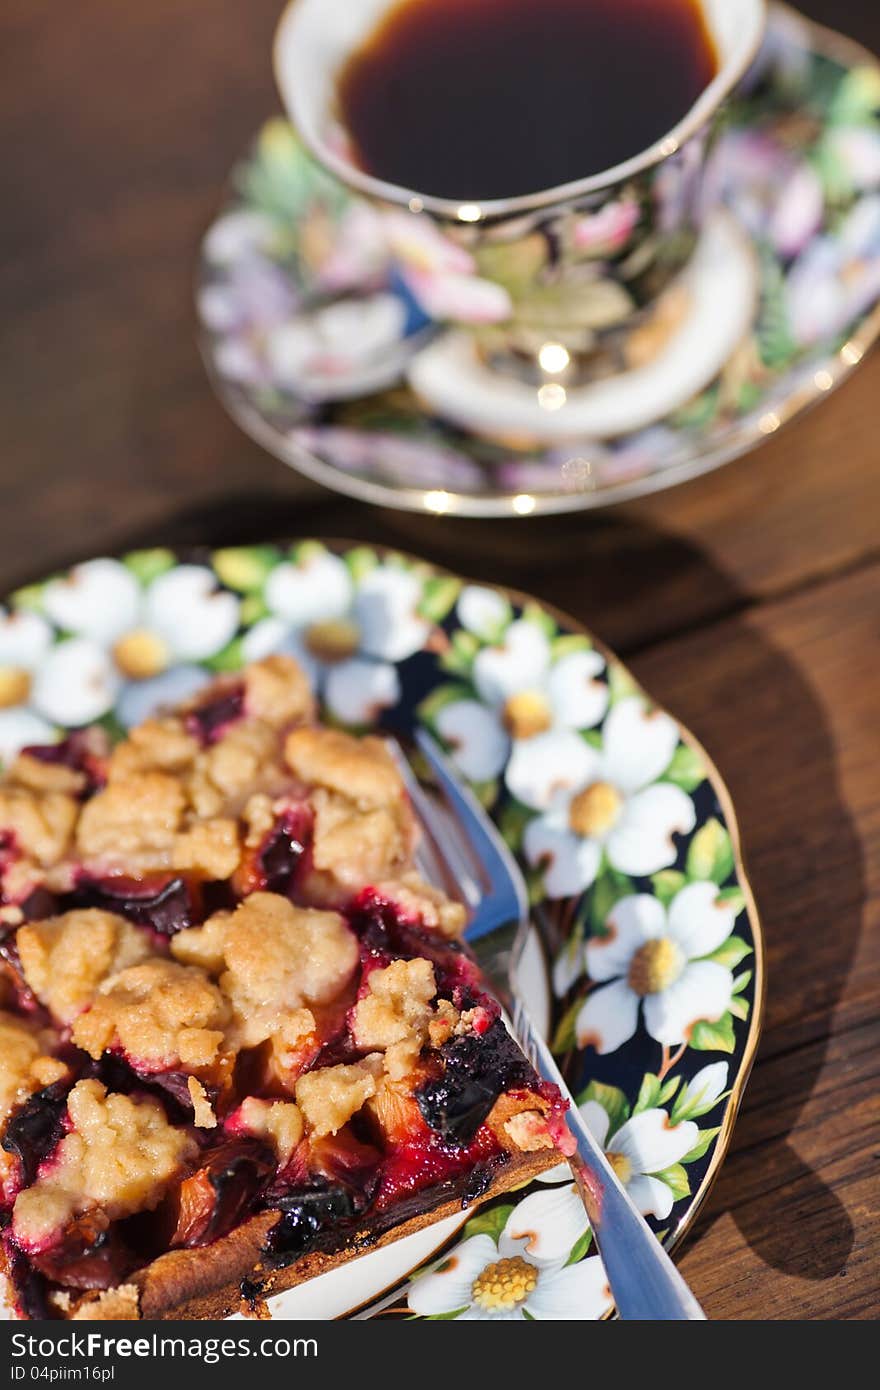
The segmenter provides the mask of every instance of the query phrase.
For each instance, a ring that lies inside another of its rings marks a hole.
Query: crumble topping
[[[85,859],[123,863],[128,867],[153,867],[169,863],[170,851],[181,823],[185,807],[184,793],[179,780],[168,773],[148,771],[112,781],[87,802],[82,810],[77,828],[77,848]]]
[[[210,1129],[217,1128],[217,1118],[207,1092],[201,1082],[195,1076],[188,1076],[187,1087],[193,1107],[194,1123],[197,1128]]]
[[[170,941],[171,955],[181,964],[198,966],[213,976],[219,976],[225,967],[224,947],[226,926],[233,916],[231,912],[223,911],[210,916],[202,926],[184,929],[175,934]]]
[[[242,719],[233,724],[217,741],[198,753],[186,786],[193,811],[201,818],[236,813],[254,792],[264,789],[266,784],[280,788],[285,780],[278,760],[278,744],[276,732],[271,726],[256,720]]]
[[[5,1012],[0,1012],[0,1122],[5,1122],[15,1109],[32,1094],[56,1082],[67,1074],[67,1067],[63,1062],[46,1054],[46,1049],[52,1045],[49,1036],[24,1020]]]
[[[413,871],[417,826],[401,775],[383,740],[314,726],[316,711],[305,673],[288,657],[271,657],[200,691],[191,701],[132,730],[111,754],[102,730],[87,730],[51,758],[22,754],[0,787],[0,833],[6,898],[0,916],[16,933],[21,972],[10,955],[0,1001],[20,1010],[26,984],[64,1030],[59,1038],[16,1015],[0,1013],[0,1123],[35,1091],[65,1080],[46,1100],[46,1138],[24,1143],[30,1167],[0,1151],[0,1191],[14,1211],[9,1239],[34,1258],[66,1235],[62,1256],[35,1262],[51,1307],[64,1317],[137,1317],[140,1305],[134,1284],[106,1290],[108,1256],[99,1239],[112,1222],[156,1207],[171,1184],[197,1170],[189,1198],[198,1218],[172,1244],[221,1239],[252,1211],[301,1183],[331,1192],[320,1220],[336,1221],[334,1188],[352,1173],[385,1202],[441,1179],[465,1181],[475,1124],[483,1124],[476,1153],[553,1148],[541,1095],[508,1088],[521,1075],[495,1044],[482,1054],[477,1041],[495,1019],[490,1000],[461,1012],[449,998],[437,998],[438,980],[459,978],[448,944],[463,929],[466,910]],[[94,1079],[74,1084],[60,1141],[67,1087],[109,1051],[114,1073],[128,1078],[114,1094]],[[116,910],[64,909],[74,892]],[[159,1077],[163,1103],[138,1094],[146,1079]],[[180,1101],[193,1107],[188,1124],[168,1122]],[[31,921],[38,900],[25,898],[41,884],[44,918]],[[491,1109],[471,1123],[473,1093]],[[167,902],[155,885],[174,886]]]
[[[436,1048],[440,1047],[459,1031],[461,1015],[450,1000],[442,999],[438,1001],[434,1015],[428,1025],[428,1034],[431,1045]]]
[[[78,814],[78,805],[74,798],[62,792],[36,792],[27,788],[9,785],[0,789],[0,831],[10,835],[16,850],[44,869],[52,866],[65,856],[71,841]]]
[[[127,779],[136,774],[152,771],[179,773],[185,771],[193,762],[199,750],[198,741],[186,729],[182,719],[175,715],[148,720],[130,731],[127,739],[116,746],[111,755],[108,768],[108,780],[112,782]]]
[[[245,672],[245,707],[247,714],[268,724],[275,729],[281,729],[293,724],[305,722],[314,718],[315,704],[308,678],[300,666],[291,657],[275,654],[251,665]]]
[[[146,934],[117,915],[96,909],[81,909],[39,922],[27,923],[19,928],[16,939],[24,978],[37,997],[61,1023],[70,1024],[92,1003],[99,985],[108,976],[144,960],[151,952]]]
[[[337,1133],[367,1101],[376,1094],[377,1082],[382,1070],[382,1058],[372,1054],[356,1064],[334,1066],[306,1073],[297,1080],[295,1090],[297,1104],[311,1132],[318,1137]]]
[[[34,1184],[17,1195],[13,1213],[13,1232],[24,1249],[37,1250],[64,1229],[71,1219],[99,1206],[110,1221],[156,1206],[181,1165],[195,1155],[196,1145],[188,1131],[169,1125],[158,1102],[108,1092],[96,1079],[77,1082],[68,1099],[68,1114],[72,1129],[62,1140]]]
[[[194,872],[207,879],[222,880],[230,878],[238,867],[241,856],[237,823],[230,819],[217,818],[200,822],[189,829],[177,835],[173,843],[171,859],[173,869]]]
[[[405,790],[401,776],[390,754],[381,739],[370,737],[359,739],[334,729],[310,726],[294,730],[285,740],[284,753],[288,766],[305,784],[335,792],[365,809],[405,803]]]
[[[339,795],[319,789],[313,793],[311,801],[314,811],[313,860],[316,869],[328,873],[339,884],[348,888],[356,888],[385,876],[404,864],[409,854],[409,836],[399,817],[386,807],[365,809]]]
[[[15,759],[9,771],[9,783],[40,793],[59,793],[76,797],[87,788],[88,779],[85,773],[62,762],[46,761],[22,751]]]
[[[72,1031],[73,1042],[97,1060],[107,1048],[119,1047],[134,1064],[149,1072],[174,1068],[197,1069],[209,1066],[218,1058],[229,1010],[220,992],[201,969],[154,957],[108,978],[100,987],[92,1007],[75,1021]]]
[[[222,925],[225,970],[219,984],[231,1002],[243,1046],[252,1046],[278,1033],[291,1044],[315,1028],[310,1006],[331,1004],[349,984],[359,960],[359,942],[338,913],[295,907],[288,899],[270,893],[255,893],[245,900]]]
[[[546,1116],[537,1110],[519,1112],[506,1121],[503,1127],[505,1132],[514,1145],[523,1152],[533,1152],[554,1147],[554,1141],[549,1131]]]
[[[273,1101],[248,1096],[243,1102],[236,1117],[239,1126],[254,1137],[268,1140],[275,1150],[281,1168],[285,1166],[303,1137],[304,1129],[303,1116],[297,1105],[291,1102]]]
[[[418,958],[411,960],[396,960],[386,968],[372,971],[368,979],[368,992],[357,1004],[353,1012],[352,1031],[356,1044],[365,1050],[382,1050],[414,1037],[420,1049],[428,1037],[428,1028],[432,1013],[431,1002],[437,992],[433,964],[427,960]]]

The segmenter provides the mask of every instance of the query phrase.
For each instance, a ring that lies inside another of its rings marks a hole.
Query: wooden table
[[[836,396],[746,460],[702,481],[602,514],[529,522],[456,522],[369,511],[305,483],[238,433],[211,395],[194,345],[191,294],[194,255],[231,161],[275,105],[268,50],[280,0],[153,0],[141,6],[110,0],[5,0],[0,20],[3,206],[0,224],[0,496],[0,591],[70,560],[138,544],[246,539],[284,532],[374,537],[530,590],[576,614],[627,658],[655,696],[678,714],[714,755],[734,796],[769,945],[769,992],[762,1045],[731,1153],[683,1255],[683,1268],[713,1318],[839,1318],[876,1316],[880,1234],[877,1121],[880,1044],[880,463],[880,354]],[[810,0],[804,8],[880,49],[880,9],[875,0]]]

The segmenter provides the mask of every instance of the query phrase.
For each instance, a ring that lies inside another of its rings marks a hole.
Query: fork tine
[[[434,739],[422,729],[415,732],[416,742],[432,768],[463,838],[473,849],[489,880],[489,897],[500,913],[507,915],[510,920],[522,920],[528,915],[528,900],[519,867],[486,812],[468,788],[461,783],[458,776]]]

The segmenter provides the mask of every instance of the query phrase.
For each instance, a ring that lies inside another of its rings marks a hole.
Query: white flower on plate
[[[553,899],[575,895],[590,887],[596,878],[604,854],[615,870],[642,877],[674,864],[677,853],[672,834],[690,832],[695,826],[695,811],[690,797],[681,788],[657,781],[668,768],[678,743],[678,727],[667,715],[649,710],[641,696],[628,697],[613,707],[604,725],[601,747],[593,747],[580,738],[545,735],[516,746],[506,772],[509,789],[527,805],[544,812],[525,828],[524,851],[532,867],[543,867],[547,894]]]
[[[464,775],[474,782],[491,780],[508,764],[507,784],[516,796],[520,794],[511,778],[511,767],[516,768],[517,748],[552,749],[557,763],[579,755],[584,742],[575,731],[596,726],[607,709],[609,695],[602,655],[592,650],[574,651],[553,662],[551,643],[541,627],[526,618],[511,623],[495,645],[484,647],[474,659],[473,682],[479,699],[455,701],[443,707],[436,719],[437,730],[453,751],[454,758]],[[509,613],[509,604],[496,591],[470,587],[459,598],[457,614],[465,629],[486,640],[493,640]]]
[[[33,700],[36,674],[52,647],[53,633],[50,625],[38,614],[23,610],[10,612],[0,608],[0,762],[11,761],[24,746],[52,742],[56,736],[54,727],[34,705]]]
[[[423,587],[413,572],[390,563],[379,563],[355,580],[344,561],[321,547],[305,549],[297,561],[280,563],[269,575],[263,595],[272,615],[257,622],[242,640],[245,659],[253,661],[275,651],[287,651],[299,660],[333,715],[348,725],[372,724],[383,709],[393,706],[401,695],[396,665],[424,647],[432,627],[418,612]]]
[[[716,883],[699,881],[688,884],[675,895],[667,910],[657,898],[647,894],[630,895],[616,903],[607,920],[605,935],[591,937],[585,948],[586,971],[598,986],[586,998],[577,1016],[575,1030],[579,1047],[593,1046],[599,1054],[614,1052],[635,1034],[641,1007],[647,1032],[658,1042],[669,1047],[687,1041],[694,1026],[701,1021],[716,1022],[728,1012],[733,995],[734,976],[728,967],[707,958],[731,935],[739,908],[721,898]]]
[[[489,1234],[475,1235],[459,1244],[438,1264],[413,1280],[408,1291],[409,1311],[421,1316],[438,1316],[456,1313],[461,1320],[599,1320],[611,1307],[611,1297],[600,1258],[593,1256],[566,1267],[566,1261],[579,1235],[565,1213],[560,1223],[555,1213],[547,1213],[545,1219],[554,1225],[553,1247],[565,1252],[550,1263],[536,1259],[529,1246],[529,1239],[539,1243],[542,1237],[537,1231],[513,1236],[518,1214],[531,1198],[513,1211],[497,1243]]]
[[[136,722],[158,704],[182,697],[207,679],[206,672],[193,665],[217,654],[230,642],[238,627],[240,606],[237,597],[218,588],[216,576],[207,567],[185,564],[166,570],[144,588],[133,573],[116,559],[97,559],[74,567],[69,574],[46,585],[42,597],[43,612],[58,629],[74,635],[52,647],[41,661],[34,678],[32,702],[38,711],[57,724],[73,728],[101,717],[118,702],[117,713],[124,723]],[[137,683],[130,692],[125,683]]]
[[[631,1199],[641,1213],[663,1219],[669,1216],[675,1201],[675,1193],[664,1179],[664,1173],[694,1149],[699,1139],[699,1128],[689,1119],[671,1126],[668,1111],[659,1108],[647,1110],[629,1119],[612,1134],[610,1116],[599,1102],[590,1099],[579,1107],[581,1115]],[[538,1180],[544,1183],[564,1183],[551,1191],[533,1193],[520,1204],[516,1213],[521,1229],[538,1228],[550,1219],[568,1234],[576,1230],[575,1240],[587,1231],[589,1224],[582,1201],[570,1177],[567,1165],[562,1164],[546,1173]],[[537,1253],[549,1258],[556,1254],[556,1246],[543,1242],[536,1247]]]

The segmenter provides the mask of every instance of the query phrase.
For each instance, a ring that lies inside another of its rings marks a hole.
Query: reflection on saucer
[[[643,364],[584,386],[566,386],[550,380],[537,388],[504,372],[495,371],[478,356],[471,334],[448,330],[410,360],[407,380],[427,409],[472,432],[521,445],[610,438],[644,428],[685,405],[716,378],[746,335],[754,319],[759,284],[758,263],[753,244],[730,214],[716,209],[707,220],[702,239],[680,285],[670,292],[683,305],[672,333],[659,333],[662,325],[651,326],[658,341],[640,348]],[[650,330],[648,324],[640,332],[644,342]]]

